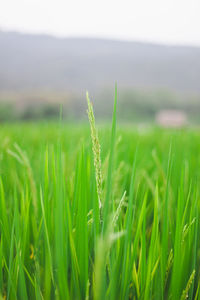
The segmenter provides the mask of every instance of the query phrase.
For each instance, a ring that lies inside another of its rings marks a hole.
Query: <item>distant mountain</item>
[[[82,92],[88,89],[93,91],[113,87],[116,80],[122,88],[161,88],[184,92],[200,92],[200,48],[179,46],[168,46],[144,43],[97,39],[83,38],[60,38],[44,35],[39,35],[23,34],[11,32],[0,32],[0,91],[5,90],[9,91],[30,90],[41,90],[49,89],[57,91]]]

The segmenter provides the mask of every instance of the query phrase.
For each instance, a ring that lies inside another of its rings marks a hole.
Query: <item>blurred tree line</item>
[[[178,94],[178,93],[161,90],[156,91],[148,90],[133,90],[121,89],[118,93],[118,119],[123,121],[142,122],[150,122],[154,121],[156,113],[164,109],[176,109],[184,111],[187,115],[189,120],[196,122],[200,122],[200,95]],[[77,120],[83,121],[87,118],[86,112],[87,108],[87,104],[84,95],[72,95],[65,100],[60,101],[59,97],[55,97],[54,101],[49,102],[47,98],[44,97],[43,101],[34,100],[34,96],[32,95],[30,102],[28,98],[27,101],[20,104],[16,101],[9,101],[9,99],[0,99],[0,122],[25,121],[54,120],[59,120],[61,110],[63,119],[70,121]],[[106,89],[97,93],[91,93],[90,97],[94,107],[96,117],[100,120],[107,120],[111,118],[113,106],[114,92]]]

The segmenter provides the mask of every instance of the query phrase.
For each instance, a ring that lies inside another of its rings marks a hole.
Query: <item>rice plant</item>
[[[200,134],[197,129],[177,130],[167,130],[151,127],[142,131],[135,127],[121,125],[117,127],[117,91],[116,89],[111,132],[107,126],[96,126],[92,105],[87,94],[89,124],[76,125],[72,124],[19,124],[2,126],[0,133],[1,137],[0,170],[0,299],[89,299],[101,300],[106,299],[173,299],[200,299],[200,256],[199,229],[199,213],[200,207],[199,194]]]

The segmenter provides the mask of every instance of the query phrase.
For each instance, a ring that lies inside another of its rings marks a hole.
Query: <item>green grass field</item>
[[[157,128],[141,129],[129,126],[116,126],[116,114],[114,109],[112,126],[97,126],[99,138],[96,131],[91,107],[89,102],[89,112],[90,124],[71,125],[58,122],[57,124],[21,124],[1,125],[0,136],[1,140],[0,167],[0,299],[17,299],[21,300],[44,299],[93,299],[97,300],[114,299],[169,299],[173,300],[200,299],[200,260],[199,223],[200,201],[199,197],[200,169],[200,132],[194,129],[176,130],[162,130]]]

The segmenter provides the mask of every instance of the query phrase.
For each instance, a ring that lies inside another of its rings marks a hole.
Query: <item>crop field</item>
[[[95,123],[92,106],[88,99],[88,123],[80,124],[66,124],[60,121],[56,123],[35,123],[1,124],[0,137],[1,143],[0,150],[0,299],[22,300],[43,299],[89,300],[140,299],[168,299],[173,300],[200,299],[200,226],[199,222],[200,204],[200,130],[189,128],[176,130],[162,129],[156,127],[144,128],[133,126],[118,125],[116,119],[116,100],[114,106],[113,118],[109,126]]]

